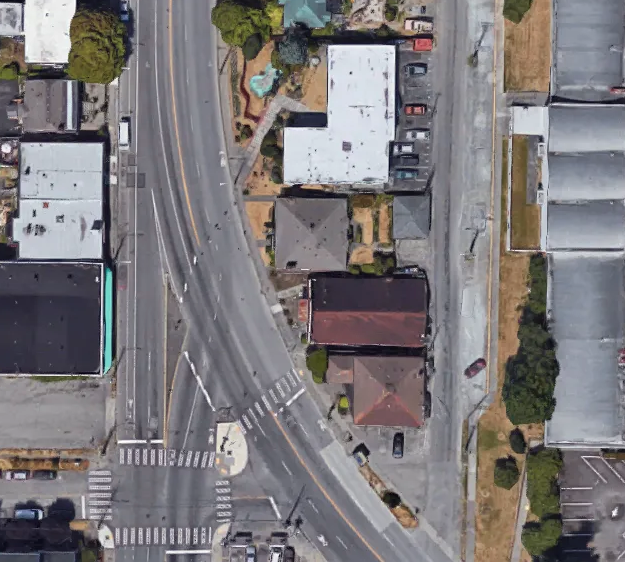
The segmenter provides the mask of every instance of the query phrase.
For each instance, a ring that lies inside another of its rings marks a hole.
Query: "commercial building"
[[[77,132],[79,128],[79,93],[78,82],[74,80],[27,80],[24,86],[24,97],[22,122],[24,132],[31,133],[58,133]]]
[[[327,124],[323,127],[285,127],[284,132],[284,181],[288,184],[383,184],[389,181],[389,144],[395,137],[395,111],[396,51],[394,46],[384,45],[329,45],[327,54],[328,68]]]
[[[348,236],[349,220],[347,210],[347,199],[329,198],[278,198],[275,205],[275,262],[276,268],[288,271],[341,271],[346,269],[348,249]]]
[[[22,35],[24,29],[23,25],[24,11],[24,4],[13,2],[2,2],[0,5],[0,36],[9,37],[13,37]]]
[[[408,277],[356,277],[319,276],[309,278],[309,291],[310,299],[308,329],[308,339],[311,344],[338,346],[389,346],[419,348],[424,346],[428,322],[428,304],[427,283],[424,279]]]
[[[76,10],[76,0],[26,0],[24,6],[25,62],[30,63],[57,66],[67,65],[71,47],[70,34],[70,25]]]
[[[20,178],[18,216],[13,219],[13,241],[18,244],[18,258],[32,260],[101,260],[103,255],[104,229],[103,200],[104,144],[100,143],[46,143],[21,143]]]

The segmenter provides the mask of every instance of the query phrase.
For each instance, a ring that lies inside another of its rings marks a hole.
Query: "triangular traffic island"
[[[222,475],[230,477],[240,474],[244,469],[247,463],[248,457],[248,449],[246,441],[240,426],[236,423],[221,423],[217,425],[215,466]]]

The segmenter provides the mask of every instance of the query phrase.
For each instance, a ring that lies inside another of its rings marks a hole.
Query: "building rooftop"
[[[24,7],[25,63],[57,65],[67,64],[71,47],[70,34],[70,25],[76,10],[76,0],[26,0]]]
[[[395,427],[420,427],[423,422],[423,411],[425,388],[424,361],[421,357],[383,356],[354,356],[354,394],[353,407],[354,421],[355,425]]]
[[[0,359],[0,373],[45,375],[56,374],[99,374],[101,370],[101,313],[103,273],[101,264],[0,262],[0,311],[0,341],[4,342]]]
[[[28,80],[25,84],[23,111],[23,128],[25,132],[73,132],[79,129],[78,117],[78,82],[71,80]]]
[[[10,37],[22,35],[23,31],[24,6],[22,3],[8,2],[0,3],[0,36],[8,36]]]
[[[275,245],[275,264],[278,269],[313,271],[341,271],[346,269],[348,246],[348,232],[349,222],[346,199],[326,198],[278,198],[275,205],[276,240]]]
[[[329,45],[328,50],[328,85],[327,126],[319,128],[303,127],[285,127],[284,132],[284,181],[288,184],[385,184],[389,177],[389,144],[395,137],[395,102],[396,50],[394,46],[384,45]]]
[[[350,355],[341,355],[331,354],[328,359],[328,367],[325,378],[326,382],[332,384],[352,384],[354,381],[354,356]]]
[[[417,195],[395,196],[393,200],[393,239],[424,239],[428,237],[430,229],[431,207],[431,197],[429,193],[425,195]]]
[[[426,280],[417,278],[395,277],[329,277],[322,276],[309,279],[311,301],[310,328],[310,343],[341,346],[376,346],[423,347],[427,326],[428,298]]]
[[[284,29],[299,23],[304,25],[310,29],[318,28],[322,28],[331,20],[331,15],[327,8],[327,4],[326,0],[280,0],[279,3],[284,6],[283,23]]]

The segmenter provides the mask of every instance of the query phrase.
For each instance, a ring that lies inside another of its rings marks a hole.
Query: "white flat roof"
[[[71,45],[69,32],[72,19],[76,11],[76,0],[25,0],[24,13],[25,59],[26,63],[55,64],[67,64]]]
[[[18,253],[19,259],[40,260],[101,260],[103,252],[103,221],[101,200],[63,201],[56,200],[46,201],[38,199],[26,199],[19,202],[19,217],[13,218],[13,240],[19,244]]]
[[[102,200],[103,188],[104,143],[61,143],[43,142],[41,143],[20,143],[20,199],[31,198],[69,200]]]
[[[547,137],[549,122],[549,111],[548,107],[512,106],[512,114],[513,134],[518,135],[530,135]]]
[[[284,181],[288,184],[316,184],[387,183],[389,176],[389,144],[395,137],[395,98],[396,50],[394,46],[382,45],[330,45],[328,49],[328,85],[327,126],[323,128],[291,127],[284,128]]]
[[[8,2],[4,3],[0,3],[0,36],[20,36],[23,32],[23,17],[24,5],[20,3]]]

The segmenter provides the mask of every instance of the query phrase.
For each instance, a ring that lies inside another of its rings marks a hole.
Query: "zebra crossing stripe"
[[[115,530],[115,544],[119,544],[120,540],[120,530],[121,529],[117,528]]]
[[[213,451],[211,451],[208,465],[209,467],[209,468],[213,466],[215,458],[215,452]]]
[[[201,529],[201,543],[203,546],[206,542],[206,529],[207,528],[203,527]]]
[[[107,470],[94,470],[89,472],[89,474],[92,476],[109,476],[111,475],[111,471]]]
[[[278,401],[276,396],[272,388],[271,390],[270,388],[269,393],[270,396],[274,402],[275,403],[279,402]]]
[[[190,544],[191,540],[191,530],[190,528],[186,528],[185,533],[185,544]]]
[[[188,451],[187,454],[185,463],[185,467],[189,467],[191,464],[191,460],[193,455],[192,451]]]
[[[284,398],[286,395],[279,382],[277,382],[276,381],[275,386],[282,398]]]
[[[153,448],[150,452],[150,462],[151,466],[155,466],[156,462],[156,450],[154,449]]]
[[[182,532],[182,528],[178,528],[177,539],[178,537],[178,545],[182,545],[182,539],[183,537]]]
[[[157,545],[159,544],[159,531],[158,527],[153,528],[153,532],[154,544]]]
[[[223,509],[221,510],[229,509],[231,508],[231,504],[217,504],[216,507],[218,509]]]
[[[143,449],[142,454],[142,459],[143,463],[141,463],[145,466],[147,466],[148,462],[148,451],[147,449]]]
[[[178,458],[177,466],[180,467],[183,465],[184,459],[184,451],[181,451]]]
[[[124,465],[125,461],[125,450],[122,448],[120,448],[119,453],[119,461],[120,465]]]
[[[291,374],[292,373],[289,373],[286,375],[288,379],[289,380],[293,387],[295,387],[297,384],[294,378]]]
[[[268,411],[271,411],[271,407],[269,401],[265,395],[262,395],[261,399],[263,403]]]
[[[163,466],[164,464],[165,451],[163,449],[159,449],[158,452],[158,464],[159,466]]]
[[[229,511],[225,512],[217,512],[217,516],[220,517],[229,517],[231,516],[231,512]]]
[[[202,456],[201,464],[201,468],[203,469],[206,468],[209,452],[204,452]]]
[[[90,492],[91,490],[98,491],[104,491],[111,490],[111,486],[109,485],[90,485],[89,488]]]
[[[283,376],[280,380],[280,382],[286,386],[287,391],[290,391],[290,388],[288,383],[284,377]]]
[[[248,428],[248,429],[252,429],[253,427],[251,423],[248,418],[244,415],[241,416],[245,424]]]
[[[128,529],[124,527],[122,535],[123,537],[123,545],[126,546],[128,541]]]
[[[200,457],[200,451],[197,451],[194,456],[193,463],[193,468],[197,468],[199,463]]]
[[[98,492],[96,493],[90,493],[89,496],[91,498],[95,498],[93,499],[100,498],[109,498],[111,497],[111,493],[102,492]]]
[[[237,424],[243,436],[244,435],[247,433],[246,429],[245,429],[240,421],[238,421]]]
[[[143,528],[141,527],[139,527],[138,532],[138,544],[141,545],[143,544]]]
[[[265,415],[261,407],[258,402],[255,402],[255,407],[261,418]]]
[[[216,488],[216,492],[220,494],[225,494],[230,492],[230,488]]]
[[[161,530],[161,545],[165,546],[166,544],[166,529],[164,526]]]
[[[135,529],[133,526],[130,530],[130,544],[133,545],[135,544]]]
[[[225,486],[229,485],[229,481],[216,481],[215,484],[217,486]]]
[[[147,527],[145,531],[146,546],[151,544],[151,528],[149,527]]]
[[[100,483],[107,483],[112,481],[111,477],[91,477],[90,475],[89,479],[89,483],[95,483],[93,484]]]
[[[194,528],[193,531],[193,545],[197,545],[198,543],[198,528]]]
[[[102,500],[92,500],[90,499],[88,503],[89,503],[89,506],[106,506],[110,505],[110,501]]]
[[[175,543],[175,532],[174,528],[172,528],[170,529],[169,538],[169,543],[170,545],[174,545]]]
[[[140,466],[140,451],[141,450],[137,449],[135,451],[135,460],[134,464],[138,466],[139,464]]]

